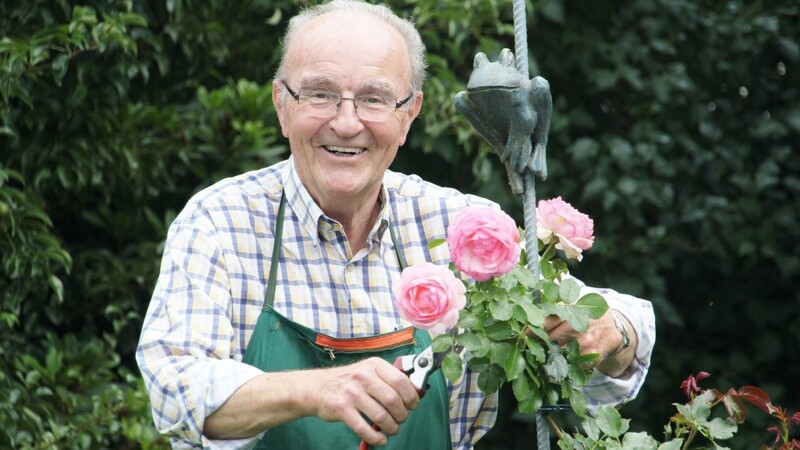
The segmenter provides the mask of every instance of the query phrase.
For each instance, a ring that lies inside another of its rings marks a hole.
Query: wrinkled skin
[[[524,190],[523,179],[528,170],[543,180],[547,177],[546,156],[546,146],[552,111],[552,99],[548,82],[540,76],[529,80],[516,69],[514,54],[508,49],[503,49],[497,62],[489,62],[485,54],[479,53],[475,56],[474,69],[465,91],[458,93],[456,97],[456,107],[470,122],[480,135],[484,137],[499,155],[506,168],[512,191],[519,196]]]

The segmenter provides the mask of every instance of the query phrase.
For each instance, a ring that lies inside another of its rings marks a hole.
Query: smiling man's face
[[[287,89],[280,83],[275,83],[273,94],[283,134],[289,141],[295,164],[301,180],[316,202],[326,211],[330,208],[337,209],[342,202],[355,202],[366,205],[377,200],[384,173],[394,159],[398,149],[405,141],[410,125],[418,113],[421,103],[421,94],[417,94],[408,104],[388,114],[384,122],[362,121],[356,113],[354,101],[343,100],[334,116],[322,119],[308,114],[309,103],[302,101],[298,103],[287,95],[285,102],[281,103],[280,89]],[[405,99],[410,93],[411,69],[406,45],[400,34],[380,19],[369,15],[338,12],[324,15],[304,26],[287,51],[284,83],[297,93],[312,88],[335,92],[347,99],[366,94],[384,94],[396,99]]]

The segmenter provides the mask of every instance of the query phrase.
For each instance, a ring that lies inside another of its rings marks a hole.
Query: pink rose
[[[580,261],[582,257],[582,251],[590,249],[593,244],[593,220],[586,215],[578,211],[568,203],[559,197],[549,200],[540,200],[537,209],[537,237],[548,245],[554,237],[558,240],[557,249],[564,251],[567,257]]]
[[[466,209],[451,222],[447,230],[447,242],[449,246],[452,260],[458,269],[470,277],[478,281],[486,281],[509,272],[516,266],[520,255],[520,235],[514,220],[502,211],[486,207],[472,207]]]
[[[409,266],[402,272],[399,285],[395,292],[398,310],[401,317],[410,322],[416,327],[429,330],[432,335],[437,335],[456,325],[459,317],[459,311],[466,306],[466,289],[463,283],[447,268],[426,262]]]

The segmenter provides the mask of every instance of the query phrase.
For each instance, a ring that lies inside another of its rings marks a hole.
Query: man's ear
[[[288,138],[286,119],[285,112],[285,104],[282,100],[283,95],[282,89],[277,82],[273,82],[272,99],[277,115],[281,127],[282,135],[286,138]]]
[[[404,127],[399,144],[400,147],[405,143],[407,135],[413,122],[417,117],[421,110],[423,98],[423,93],[420,91],[414,95],[413,99],[409,101],[406,114],[403,118],[404,122]]]

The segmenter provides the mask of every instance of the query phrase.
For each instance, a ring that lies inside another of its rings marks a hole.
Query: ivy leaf
[[[455,352],[450,352],[443,360],[441,368],[445,377],[453,383],[461,377],[463,369],[462,361],[460,357]]]

